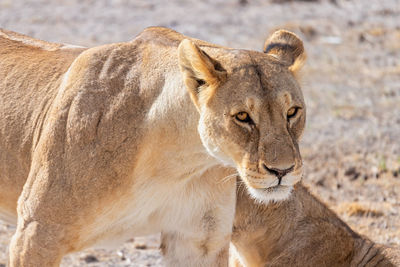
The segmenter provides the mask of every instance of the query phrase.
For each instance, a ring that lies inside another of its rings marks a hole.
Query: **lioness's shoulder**
[[[222,48],[226,49],[225,47],[206,42],[198,39],[189,37],[175,31],[171,29],[162,27],[148,27],[139,34],[133,41],[141,41],[155,43],[165,46],[178,47],[181,41],[185,39],[189,39],[201,47],[205,47]]]
[[[168,46],[178,46],[179,44],[185,37],[184,35],[170,29],[162,27],[148,27],[139,34],[133,41],[140,42],[146,42],[157,43],[161,45]]]

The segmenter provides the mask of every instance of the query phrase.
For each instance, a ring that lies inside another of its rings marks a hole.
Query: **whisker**
[[[237,179],[238,186],[237,188],[237,192],[241,194],[241,196],[243,196],[243,192],[244,194],[247,189],[245,184],[240,177],[240,179],[239,179]]]
[[[222,180],[217,183],[221,184],[219,183],[224,183],[228,181],[233,178],[237,178],[235,177],[239,174],[238,173],[234,173],[234,174],[229,175],[221,179]]]

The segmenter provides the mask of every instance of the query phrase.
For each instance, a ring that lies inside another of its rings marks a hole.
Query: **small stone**
[[[123,251],[117,251],[117,254],[123,262],[124,260],[125,262],[126,258]]]
[[[99,262],[99,261],[95,256],[91,255],[88,255],[83,258],[83,260],[86,262],[84,263],[88,263]]]
[[[357,179],[360,175],[361,174],[357,171],[356,167],[351,167],[347,169],[344,174],[345,176],[349,176],[351,181],[353,181]]]
[[[355,167],[351,167],[349,168],[345,171],[344,175],[349,176],[351,176],[355,174],[356,173],[356,169]]]
[[[135,244],[135,248],[137,249],[141,249],[142,250],[147,249],[147,245],[146,244],[138,243],[139,244]]]
[[[362,33],[360,33],[359,38],[359,42],[365,42],[366,40],[366,38],[364,34]]]
[[[352,181],[356,180],[359,176],[360,174],[361,173],[356,173],[349,179]]]
[[[375,166],[371,168],[371,172],[374,174],[378,173],[379,171],[379,169]]]
[[[320,179],[316,182],[317,187],[318,186],[324,187],[324,183],[325,179],[323,178],[322,178]]]

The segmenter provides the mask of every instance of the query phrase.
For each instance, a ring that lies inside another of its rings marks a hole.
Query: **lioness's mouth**
[[[299,175],[300,170],[295,170],[285,175],[271,175],[271,173],[266,173],[266,174],[258,172],[253,169],[245,168],[237,168],[242,180],[246,185],[248,191],[253,198],[259,201],[264,203],[268,203],[271,201],[281,201],[287,199],[290,195],[294,185],[301,180],[301,175]]]

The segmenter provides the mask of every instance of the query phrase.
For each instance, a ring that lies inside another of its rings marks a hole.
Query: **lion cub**
[[[240,187],[237,192],[237,205],[232,238],[233,250],[231,261],[232,266],[303,266],[400,266],[400,249],[387,247],[375,243],[368,239],[356,233],[331,210],[309,192],[305,186],[298,184],[295,188],[292,195],[287,201],[265,205],[254,200]]]

